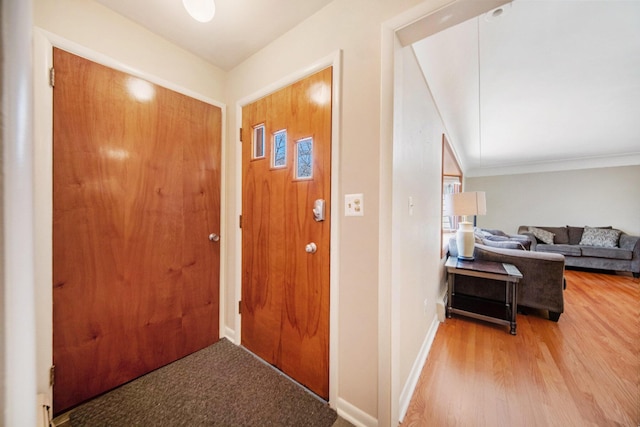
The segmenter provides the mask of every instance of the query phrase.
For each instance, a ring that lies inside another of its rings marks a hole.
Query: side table
[[[481,260],[467,261],[460,260],[455,257],[450,257],[446,262],[445,266],[448,274],[448,288],[447,317],[451,318],[453,313],[499,324],[509,325],[511,334],[516,335],[517,289],[517,285],[522,276],[519,270],[512,264]],[[496,280],[505,282],[504,316],[486,313],[471,307],[464,308],[457,308],[454,306],[456,297],[455,286],[455,279],[456,275],[470,276],[475,277]]]

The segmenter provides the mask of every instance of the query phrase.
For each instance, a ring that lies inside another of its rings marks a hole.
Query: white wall
[[[1,260],[0,295],[0,425],[13,426],[32,426],[36,424],[36,354],[34,284],[33,177],[32,90],[31,73],[31,1],[2,1],[2,91],[2,202]]]
[[[554,172],[467,178],[465,191],[482,190],[486,191],[487,203],[487,215],[478,217],[478,226],[489,228],[497,228],[509,233],[516,232],[520,225],[558,226],[570,225],[577,226],[612,226],[634,235],[640,235],[640,165]]]
[[[149,79],[154,82],[204,100],[224,101],[224,93],[226,74],[218,68],[153,34],[144,28],[126,19],[93,1],[61,0],[34,0],[35,48],[34,56],[35,106],[35,133],[34,137],[35,153],[35,206],[36,256],[35,277],[36,285],[37,369],[36,373],[38,392],[50,395],[49,380],[49,368],[52,363],[52,223],[52,144],[52,92],[48,85],[48,69],[51,65],[51,44],[94,61]]]
[[[180,48],[140,26],[92,0],[34,0],[34,25],[98,54],[118,62],[135,73],[140,72],[177,86],[182,87],[212,99],[223,101],[226,73],[202,59]],[[67,50],[73,50],[70,44]]]
[[[443,288],[440,239],[441,221],[441,199],[442,137],[445,129],[424,77],[411,47],[402,49],[396,62],[396,99],[394,111],[397,122],[393,148],[393,185],[392,268],[393,286],[398,290],[399,298],[393,309],[397,314],[397,327],[393,347],[397,348],[398,378],[401,391],[399,416],[403,417],[407,407],[438,324],[436,313],[436,300]]]

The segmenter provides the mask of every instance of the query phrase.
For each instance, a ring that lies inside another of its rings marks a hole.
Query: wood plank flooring
[[[640,426],[640,280],[627,276],[567,270],[566,275],[565,310],[558,323],[548,321],[545,312],[531,312],[517,316],[517,336],[510,336],[507,327],[455,316],[440,326],[407,413],[401,426],[545,426]]]

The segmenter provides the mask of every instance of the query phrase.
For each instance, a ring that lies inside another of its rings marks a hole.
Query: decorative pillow
[[[546,244],[554,244],[554,238],[555,234],[548,231],[535,227],[531,227],[531,226],[528,228],[530,233],[532,233],[535,237],[541,241]]]
[[[621,232],[620,230],[598,228],[594,228],[586,226],[584,229],[581,240],[579,244],[587,246],[594,246],[610,248],[618,247],[618,243]]]

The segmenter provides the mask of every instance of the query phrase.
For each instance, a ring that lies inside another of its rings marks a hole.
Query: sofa
[[[519,226],[518,233],[529,237],[531,241],[530,251],[562,254],[565,258],[565,266],[604,270],[631,272],[635,278],[640,277],[640,237],[630,235],[611,227],[590,227],[562,226],[558,227],[540,226]]]
[[[527,307],[547,311],[549,319],[557,322],[564,310],[564,301],[563,294],[565,287],[564,274],[565,258],[561,254],[534,252],[518,249],[506,249],[488,246],[476,243],[473,256],[477,259],[513,264],[519,269],[523,276],[518,284],[517,293],[518,308]],[[456,292],[465,295],[493,300],[503,300],[505,291],[504,283],[488,279],[462,276],[457,276],[456,281]],[[458,255],[456,241],[453,237],[449,243],[449,255],[454,257]]]

